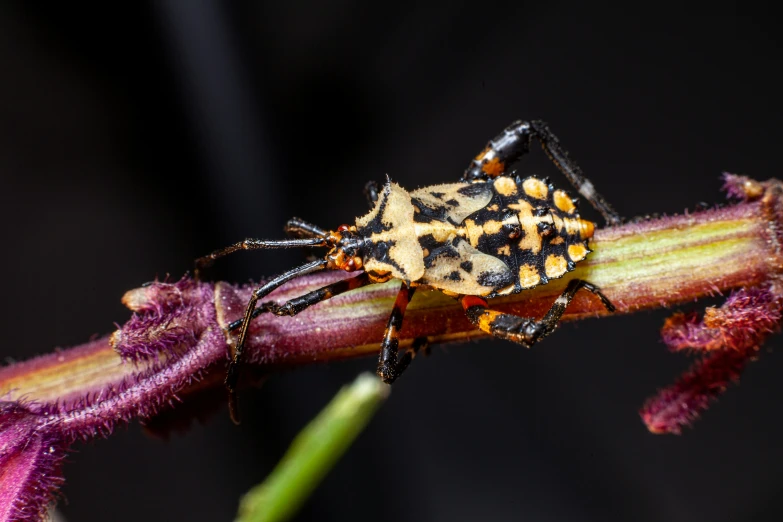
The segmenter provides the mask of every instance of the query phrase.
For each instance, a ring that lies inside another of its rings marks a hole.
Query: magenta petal
[[[5,402],[0,404],[0,522],[8,522],[12,521],[31,522],[40,520],[52,500],[57,489],[63,481],[60,471],[60,464],[65,452],[65,447],[50,430],[42,429],[41,417],[35,415],[17,403]]]

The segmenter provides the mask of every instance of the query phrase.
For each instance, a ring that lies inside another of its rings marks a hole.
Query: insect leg
[[[378,199],[381,188],[377,181],[371,180],[366,183],[364,189],[364,193],[370,207],[374,207]]]
[[[466,296],[462,298],[462,304],[468,318],[475,326],[485,333],[520,344],[528,348],[554,331],[565,310],[579,289],[583,288],[598,296],[604,306],[611,312],[615,310],[614,306],[601,292],[596,286],[579,279],[573,279],[568,284],[561,296],[557,298],[548,312],[541,320],[490,310],[485,299],[473,296]]]
[[[396,298],[393,309],[388,322],[381,345],[377,370],[377,374],[384,382],[391,384],[404,372],[415,354],[411,350],[407,350],[403,356],[398,358],[399,339],[398,335],[402,325],[404,315],[408,305],[413,296],[415,289],[402,284]]]
[[[247,250],[270,249],[321,246],[326,246],[326,239],[323,237],[312,237],[314,238],[278,240],[269,240],[247,239],[224,248],[217,250],[206,256],[199,258],[195,261],[195,274],[197,279],[200,271],[204,268],[211,266],[215,260],[240,250]]]
[[[291,299],[280,305],[274,302],[269,302],[263,303],[254,310],[251,315],[251,320],[264,313],[272,313],[279,316],[293,316],[299,313],[313,305],[345,292],[362,287],[370,283],[369,277],[365,272],[357,276],[339,281],[310,292],[301,296]],[[243,323],[243,318],[230,323],[225,330],[231,332],[241,327]]]
[[[569,157],[568,153],[562,146],[559,140],[551,131],[545,122],[535,120],[530,122],[531,134],[538,139],[544,151],[577,190],[603,217],[607,224],[612,225],[620,224],[622,220],[620,216],[596,190],[590,180],[586,178],[578,165]]]
[[[578,165],[573,161],[544,121],[516,121],[510,125],[501,133],[488,143],[479,155],[475,157],[462,176],[465,181],[483,181],[509,174],[509,167],[529,151],[531,138],[536,138],[547,155],[577,190],[604,218],[608,224],[612,225],[621,223],[621,218],[598,192],[590,181],[586,178]]]
[[[421,350],[425,357],[431,356],[431,348],[428,337],[418,337],[413,340],[409,349],[413,351],[414,354],[417,354]]]
[[[498,135],[487,143],[485,147],[472,161],[470,165],[463,173],[463,181],[485,181],[500,176],[507,175],[510,166],[516,162],[523,155],[529,152],[531,135],[530,122],[516,121],[507,127]]]
[[[304,221],[299,218],[293,217],[285,225],[284,230],[289,236],[302,238],[325,237],[329,235],[329,232],[315,225]]]
[[[318,271],[326,267],[327,260],[317,260],[288,271],[276,277],[253,292],[246,308],[239,335],[224,383],[229,392],[229,412],[233,421],[238,424],[239,420],[236,389],[239,379],[241,367],[244,360],[244,346],[249,328],[250,321],[255,310],[257,301],[285,283],[299,276]]]

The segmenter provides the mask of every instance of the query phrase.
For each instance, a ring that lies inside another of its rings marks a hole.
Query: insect
[[[595,294],[610,312],[615,308],[595,285],[573,278],[542,320],[493,311],[486,299],[521,292],[565,275],[590,253],[587,243],[596,225],[579,217],[576,202],[563,190],[556,189],[545,179],[518,176],[508,168],[528,151],[533,137],[582,196],[591,203],[610,225],[621,223],[620,217],[595,189],[543,121],[516,121],[491,140],[465,171],[460,181],[420,188],[409,192],[388,179],[383,187],[370,181],[364,189],[373,210],[351,224],[329,231],[294,217],[284,227],[291,239],[279,240],[246,239],[196,260],[196,271],[211,264],[214,260],[240,250],[310,247],[330,248],[324,258],[309,262],[275,277],[253,292],[242,319],[229,325],[227,331],[240,330],[226,377],[231,418],[238,423],[236,390],[243,359],[243,351],[251,320],[265,312],[289,317],[331,297],[369,284],[382,283],[396,278],[401,283],[381,344],[377,373],[388,384],[396,380],[415,356],[416,348],[408,349],[400,356],[398,336],[406,309],[417,288],[435,289],[460,300],[468,319],[481,331],[529,347],[553,332],[574,295],[583,288]],[[329,285],[278,305],[274,302],[256,303],[274,290],[294,278],[324,269],[362,272],[355,276]]]

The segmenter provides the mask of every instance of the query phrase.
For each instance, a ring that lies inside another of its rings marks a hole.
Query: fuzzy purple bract
[[[703,354],[674,384],[662,390],[654,397],[648,400],[639,412],[650,432],[679,434],[685,426],[690,425],[729,384],[738,380],[746,364],[756,356],[762,343],[772,333],[778,331],[783,311],[783,296],[778,285],[774,283],[762,288],[742,289],[733,293],[720,308],[709,307],[700,321],[695,314],[676,314],[667,320],[662,330],[662,339],[672,351],[688,350]]]
[[[117,425],[135,418],[147,419],[177,400],[180,391],[199,380],[211,366],[224,363],[227,353],[225,336],[217,323],[213,299],[213,285],[184,278],[177,283],[157,282],[126,294],[124,301],[136,314],[113,335],[70,350],[40,357],[2,369],[5,380],[13,379],[15,372],[34,378],[36,370],[52,372],[63,359],[79,360],[84,365],[97,364],[93,380],[76,384],[73,390],[64,389],[51,396],[0,403],[0,522],[41,520],[63,479],[60,470],[61,461],[73,442],[109,435]],[[110,343],[121,359],[114,356],[107,349]]]

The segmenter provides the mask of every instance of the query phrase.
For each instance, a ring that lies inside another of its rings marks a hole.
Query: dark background
[[[765,178],[779,176],[781,38],[777,20],[758,17],[631,18],[541,3],[471,4],[453,1],[448,9],[339,1],[282,3],[161,1],[125,7],[32,7],[24,2],[3,2],[0,7],[0,190],[3,357],[24,358],[110,332],[130,315],[118,302],[124,291],[167,273],[179,278],[198,256],[245,237],[282,237],[281,225],[292,214],[332,228],[368,210],[361,190],[366,180],[390,177],[406,188],[455,180],[484,143],[514,119],[545,118],[607,199],[624,215],[680,211],[701,201],[721,201],[719,174],[725,170]],[[636,412],[645,399],[687,367],[687,358],[667,353],[657,334],[667,311],[567,325],[532,351],[494,340],[435,348],[432,357],[417,359],[373,421],[308,502],[296,520],[775,521],[783,519],[783,425],[780,414],[780,355],[767,352],[697,425],[680,437],[649,435]],[[77,450],[65,468],[67,502],[59,505],[67,520],[231,520],[241,493],[264,478],[297,432],[343,384],[376,365],[371,358],[306,368],[273,377],[259,392],[244,394],[245,423],[234,428],[224,408],[208,422],[165,442],[146,437],[137,424]],[[273,274],[301,260],[301,252],[238,255],[217,265],[213,276],[238,282]],[[538,149],[521,167],[566,184]]]

